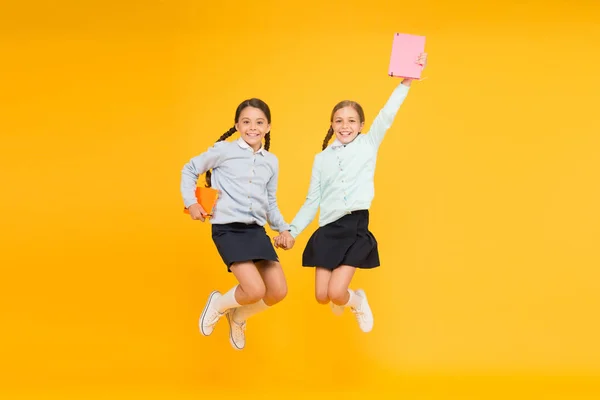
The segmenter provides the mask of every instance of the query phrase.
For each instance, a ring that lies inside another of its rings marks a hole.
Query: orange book
[[[202,186],[198,186],[195,192],[198,202],[207,213],[209,217],[213,215],[214,208],[218,198],[218,191],[215,189]],[[186,208],[184,208],[184,213],[189,214],[189,210]]]

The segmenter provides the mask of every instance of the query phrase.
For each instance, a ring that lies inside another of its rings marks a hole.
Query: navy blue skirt
[[[263,260],[279,261],[277,254],[269,236],[268,236],[264,227],[256,224],[234,223],[227,224],[212,224],[212,238],[223,261],[226,264],[228,272],[231,272],[230,268],[233,263],[251,261],[255,262]]]
[[[369,210],[358,210],[316,230],[308,241],[302,256],[302,266],[307,267],[320,267],[332,270],[342,265],[347,265],[363,269],[370,269],[380,266],[377,242],[374,236],[368,229],[369,221]]]

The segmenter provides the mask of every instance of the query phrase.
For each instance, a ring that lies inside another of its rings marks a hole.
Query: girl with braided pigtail
[[[260,99],[253,98],[242,102],[236,110],[233,127],[223,134],[213,146],[184,165],[181,177],[181,193],[192,220],[205,221],[207,214],[194,196],[199,176],[205,173],[206,187],[213,187],[219,191],[218,205],[210,219],[213,241],[228,271],[236,277],[239,283],[225,293],[214,291],[210,294],[199,321],[200,332],[205,336],[210,335],[220,318],[225,315],[229,323],[229,339],[233,348],[239,350],[245,348],[245,330],[247,318],[267,309],[283,299],[287,292],[287,283],[276,252],[263,226],[268,223],[272,229],[279,232],[278,241],[286,248],[291,248],[295,242],[289,232],[289,228],[280,211],[276,199],[278,176],[278,158],[269,152],[271,115],[268,105]],[[232,143],[225,140],[238,131],[241,137]]]
[[[319,227],[308,240],[302,256],[302,266],[315,268],[315,293],[318,304],[330,304],[335,314],[341,314],[346,306],[354,313],[362,332],[370,332],[373,327],[373,315],[364,290],[353,290],[349,288],[356,269],[371,269],[380,265],[377,241],[369,229],[369,210],[374,194],[374,174],[378,149],[408,93],[412,79],[404,79],[393,92],[387,102],[374,120],[368,134],[361,134],[365,120],[363,108],[355,101],[342,101],[335,106],[331,114],[329,129],[322,145],[322,151],[315,156],[308,194],[303,205],[291,223],[291,235],[295,238],[311,223],[320,208]],[[424,52],[415,62],[425,68],[427,56]],[[284,236],[277,236],[274,245],[284,247],[286,243]],[[335,141],[329,144],[335,133]]]

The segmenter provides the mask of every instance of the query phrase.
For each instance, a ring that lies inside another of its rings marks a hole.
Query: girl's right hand
[[[200,220],[204,222],[207,215],[206,211],[204,210],[200,204],[196,203],[188,207],[188,209],[190,216],[193,220]]]

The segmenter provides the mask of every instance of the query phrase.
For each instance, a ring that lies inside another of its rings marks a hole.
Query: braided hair
[[[352,107],[358,114],[360,122],[364,124],[365,118],[363,108],[356,101],[345,100],[338,103],[333,109],[331,113],[330,119],[330,123],[333,123],[333,118],[336,112],[341,109],[345,107]],[[325,150],[334,133],[332,126],[331,125],[323,141],[322,146],[322,150]]]
[[[322,150],[324,150],[327,148],[328,144],[332,137],[334,133],[334,131],[331,125],[324,140],[322,146]]]
[[[269,124],[271,123],[271,115],[269,106],[263,101],[259,99],[255,98],[250,98],[252,99],[245,100],[237,107],[234,120],[235,124],[239,123],[239,118],[242,111],[247,107],[252,107],[260,109],[265,115]],[[237,131],[235,125],[222,135],[218,138],[217,142],[224,141],[232,135]],[[270,131],[265,134],[264,141],[265,139],[264,149],[268,151],[270,147]],[[211,187],[211,178],[212,172],[209,170],[205,173],[206,187]]]
[[[225,140],[236,132],[236,130],[235,126],[231,128],[220,137],[217,141],[218,142]],[[205,176],[206,183],[205,187],[211,187],[211,174],[212,176],[211,170],[207,170]]]

